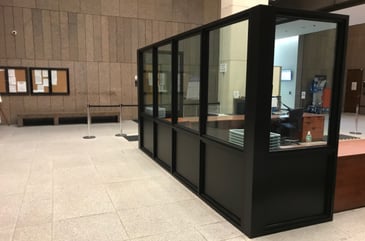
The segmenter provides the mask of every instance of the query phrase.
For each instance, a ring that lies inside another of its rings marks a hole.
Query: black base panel
[[[138,141],[139,140],[139,136],[137,135],[133,135],[127,136],[128,135],[124,136],[125,139],[131,142],[132,141]]]
[[[63,118],[59,118],[59,124],[86,124],[87,122],[87,117],[61,117]]]
[[[54,123],[54,119],[52,118],[28,118],[30,119],[25,118],[24,120],[23,118],[23,126],[32,126],[49,125],[53,125]]]
[[[94,116],[91,118],[91,122],[94,123],[109,123],[118,122],[118,116]]]

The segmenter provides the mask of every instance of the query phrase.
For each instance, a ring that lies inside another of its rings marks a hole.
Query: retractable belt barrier
[[[123,104],[113,105],[94,105],[88,104],[87,107],[87,123],[88,135],[83,137],[85,139],[92,139],[96,138],[95,136],[91,135],[91,116],[90,109],[93,108],[108,108],[119,107],[120,111],[119,120],[120,132],[115,135],[116,136],[120,137],[124,137],[127,135],[123,133],[122,124],[122,113],[123,107],[138,107],[138,105],[126,104],[128,105]]]
[[[362,133],[358,131],[358,126],[359,110],[359,104],[357,104],[356,109],[355,124],[355,131],[351,131],[350,134],[361,135]]]

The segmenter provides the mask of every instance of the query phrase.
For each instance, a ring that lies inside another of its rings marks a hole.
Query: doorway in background
[[[360,108],[360,101],[361,97],[362,85],[363,70],[361,69],[349,69],[347,71],[346,88],[345,97],[344,112],[348,112],[355,113],[356,111],[356,107],[359,105]]]

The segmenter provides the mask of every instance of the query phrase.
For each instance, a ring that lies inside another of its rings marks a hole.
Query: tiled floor
[[[138,149],[138,142],[128,142],[123,138],[113,136],[118,132],[119,124],[98,124],[92,126],[92,133],[97,139],[86,140],[82,138],[87,132],[86,125],[73,125],[29,127],[0,126],[0,241],[119,241],[123,240],[144,241],[243,241],[249,239],[221,217]],[[365,240],[365,208],[336,214],[332,222],[266,236],[254,240],[262,241],[324,241]],[[136,133],[136,123],[127,121],[123,123],[125,133]]]

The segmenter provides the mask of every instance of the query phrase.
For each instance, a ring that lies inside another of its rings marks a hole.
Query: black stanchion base
[[[361,135],[363,133],[359,132],[354,132],[352,131],[348,133],[356,135]]]
[[[84,136],[83,139],[93,139],[97,137],[94,136]]]
[[[121,137],[126,137],[128,135],[119,133],[114,136]]]

